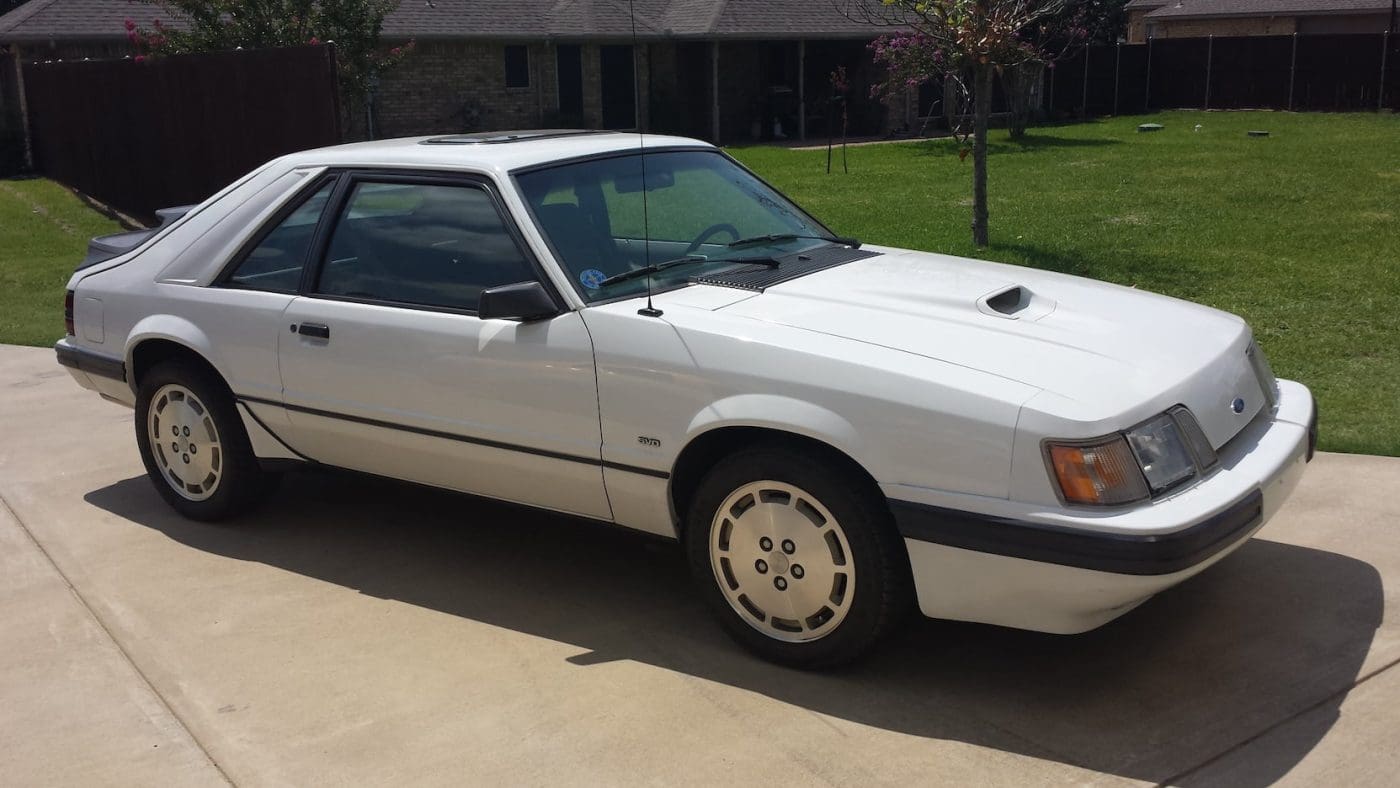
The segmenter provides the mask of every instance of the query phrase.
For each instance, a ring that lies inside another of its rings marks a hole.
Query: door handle
[[[328,340],[330,335],[330,331],[329,327],[323,324],[311,323],[302,323],[297,326],[297,333],[304,336]]]

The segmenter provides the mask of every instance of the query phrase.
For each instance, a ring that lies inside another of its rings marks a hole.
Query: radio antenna
[[[639,152],[639,160],[641,168],[641,190],[644,238],[644,262],[647,267],[651,267],[650,243],[644,132],[640,109],[641,93],[637,67],[638,47],[634,0],[629,0],[628,4],[632,43],[634,87],[634,119],[637,123]],[[646,306],[638,311],[639,316],[658,317],[664,313],[655,308],[652,301],[653,289],[653,272],[649,271],[646,276],[647,298]]]

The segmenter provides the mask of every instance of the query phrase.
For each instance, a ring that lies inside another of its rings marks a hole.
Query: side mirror
[[[539,281],[529,281],[495,287],[484,290],[479,295],[478,316],[482,319],[503,319],[523,321],[529,321],[552,317],[560,312],[553,299]]]

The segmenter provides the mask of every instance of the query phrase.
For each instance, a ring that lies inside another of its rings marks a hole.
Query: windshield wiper
[[[770,268],[777,268],[780,263],[770,258],[714,259],[701,256],[687,256],[649,265],[606,278],[596,285],[600,288],[642,277],[682,265],[704,263],[724,263],[765,265]]]
[[[726,244],[730,248],[793,240],[820,240],[848,246],[855,249],[860,248],[861,242],[857,239],[850,237],[814,235],[787,233],[770,234],[740,239]]]

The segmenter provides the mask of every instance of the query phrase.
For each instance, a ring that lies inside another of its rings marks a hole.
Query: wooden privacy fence
[[[1154,39],[1145,44],[1094,45],[1078,50],[1047,69],[1046,106],[1051,116],[1133,113],[1156,109],[1185,108],[1227,109],[1262,108],[1308,111],[1400,110],[1400,63],[1395,40],[1388,33],[1274,36]]]
[[[138,218],[150,219],[158,208],[200,201],[248,171],[281,154],[340,142],[340,120],[333,49],[329,45],[169,56],[144,61],[116,60],[24,63],[23,76],[35,170]]]

